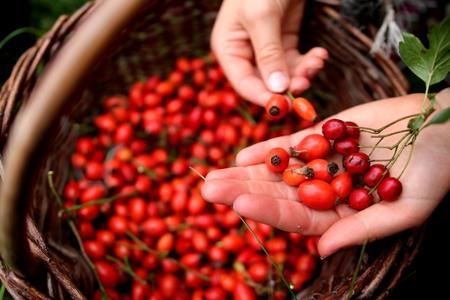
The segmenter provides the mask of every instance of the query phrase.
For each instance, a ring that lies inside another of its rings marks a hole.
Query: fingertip
[[[268,76],[267,81],[267,85],[270,90],[274,93],[282,93],[282,92],[286,91],[289,86],[289,79],[288,75],[284,72],[278,71],[274,72],[273,72]]]
[[[310,51],[313,55],[321,58],[325,60],[329,58],[329,54],[327,50],[328,49],[326,49],[322,47],[315,47],[310,50]]]
[[[295,94],[299,94],[307,90],[311,85],[310,81],[305,77],[299,76],[301,77],[294,77],[291,81],[290,87],[289,89],[295,96]]]
[[[248,147],[239,151],[236,157],[236,165],[239,166],[246,166],[250,164],[249,161],[251,161],[251,157],[252,157],[249,152]]]
[[[209,202],[214,202],[213,200],[214,196],[216,193],[216,189],[215,182],[213,181],[207,181],[202,185],[201,190],[201,194],[203,198],[204,199]]]
[[[247,194],[243,194],[243,195],[238,196],[234,202],[233,203],[233,210],[240,215],[244,216],[248,216],[248,213],[249,209],[253,209],[251,207],[250,198]]]

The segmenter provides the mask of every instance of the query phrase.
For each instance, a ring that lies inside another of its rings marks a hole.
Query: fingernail
[[[286,75],[282,72],[278,71],[269,75],[268,80],[268,85],[272,92],[280,93],[285,91],[288,87],[288,79]]]

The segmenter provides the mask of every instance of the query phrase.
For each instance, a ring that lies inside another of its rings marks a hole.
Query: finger
[[[303,77],[293,77],[291,80],[289,89],[295,96],[295,94],[299,94],[305,91],[311,86],[311,82],[307,78]]]
[[[283,46],[281,36],[281,16],[278,14],[271,13],[263,15],[261,18],[251,18],[248,22],[247,28],[252,42],[258,68],[263,78],[265,83],[269,90],[275,93],[283,93],[289,86],[289,75]]]
[[[311,79],[324,67],[325,61],[328,57],[328,52],[323,48],[318,47],[310,50],[308,52],[297,59],[295,68],[293,71],[293,76],[298,76],[305,77]]]
[[[271,181],[276,182],[281,180],[281,175],[273,172],[269,172],[265,164],[258,164],[245,167],[237,167],[215,170],[208,173],[205,180],[214,180],[225,179],[246,180],[250,180]]]
[[[210,202],[231,205],[237,197],[243,194],[247,194],[266,195],[270,197],[281,198],[293,200],[297,200],[296,188],[288,186],[283,182],[275,182],[252,180],[250,181],[234,180],[229,179],[225,180],[210,180],[206,181],[201,190],[203,198]]]
[[[317,126],[315,126],[310,128],[300,131],[294,134],[281,137],[274,138],[263,142],[258,143],[243,149],[237,154],[236,161],[237,166],[246,166],[260,163],[264,162],[266,153],[271,149],[276,147],[280,147],[289,152],[289,147],[294,146],[304,137],[309,134],[313,133],[314,131],[318,131]]]
[[[319,252],[322,257],[326,257],[345,247],[362,244],[366,241],[373,241],[392,234],[400,232],[417,224],[417,212],[410,208],[410,205],[399,204],[399,202],[391,203],[381,202],[370,207],[364,210],[343,218],[332,225],[323,235],[319,241],[318,248]]]
[[[294,232],[300,232],[304,234],[313,235],[321,234],[331,226],[335,222],[339,219],[339,215],[334,210],[324,211],[319,211],[313,210],[298,202],[285,199],[275,198],[264,195],[242,194],[233,202],[233,209],[239,214],[243,216],[259,222],[265,223],[285,231]]]

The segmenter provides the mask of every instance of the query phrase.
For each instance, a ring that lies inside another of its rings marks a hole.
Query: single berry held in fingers
[[[289,156],[288,152],[281,148],[273,148],[268,152],[266,156],[265,163],[268,169],[273,172],[282,172],[288,167],[289,161]]]
[[[359,147],[358,142],[357,140],[351,137],[350,137],[345,138],[340,140],[336,140],[334,143],[334,150],[338,153],[345,156],[359,151]]]
[[[325,158],[329,154],[331,149],[331,145],[328,139],[323,136],[319,134],[310,134],[301,140],[300,143],[293,148],[292,151],[293,156],[299,157],[301,159],[305,161],[310,161],[314,159]]]
[[[358,188],[352,191],[351,192],[348,201],[349,206],[354,209],[357,210],[362,210],[372,205],[373,203],[373,197],[366,188]]]
[[[283,171],[283,176],[282,174],[283,181],[287,184],[291,186],[297,186],[303,182],[309,179],[311,179],[314,175],[313,170],[300,163],[296,163],[298,164],[293,164],[291,165]]]
[[[306,166],[313,170],[313,178],[329,182],[333,179],[334,174],[336,174],[339,169],[338,165],[336,163],[332,162],[328,162],[327,160],[323,159],[315,159],[309,162],[308,162]]]
[[[285,97],[281,95],[275,94],[269,100],[266,104],[265,106],[267,117],[268,115],[269,120],[279,120],[283,118],[287,113],[289,110],[289,105],[286,98]]]
[[[363,179],[365,184],[369,187],[375,187],[380,181],[383,177],[388,177],[389,173],[386,169],[384,165],[380,164],[373,164],[367,171],[364,175]]]
[[[344,158],[344,162],[343,163],[345,168],[351,175],[362,174],[370,167],[369,158],[367,154],[361,152],[357,152],[349,155]]]
[[[343,172],[335,177],[331,182],[331,185],[336,193],[338,198],[342,200],[348,197],[352,189],[353,184],[353,180],[351,175],[347,172]]]
[[[377,189],[377,193],[381,200],[388,201],[396,201],[402,192],[402,185],[400,181],[396,178],[390,177],[383,179],[378,188]]]
[[[315,122],[318,118],[318,116],[313,105],[312,105],[310,101],[304,98],[295,98],[292,102],[292,106],[294,111],[296,112],[299,117],[303,119],[308,121]]]
[[[333,119],[326,121],[322,126],[322,132],[325,137],[331,140],[336,140],[344,138],[346,135],[347,128],[345,123],[341,120],[337,119]]]
[[[357,124],[353,122],[350,121],[346,121],[345,123],[347,127],[347,128],[346,132],[348,137],[351,137],[358,140],[360,136],[360,130]]]
[[[337,196],[334,190],[330,184],[326,182],[321,180],[314,179],[303,182],[299,187],[297,191],[298,196],[300,202],[309,207],[313,209],[320,210],[327,210],[333,208],[336,202]]]

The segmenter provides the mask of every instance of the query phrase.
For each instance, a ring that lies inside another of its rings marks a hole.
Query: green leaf
[[[447,18],[438,25],[431,28],[428,35],[429,45],[429,49],[426,49],[425,47],[419,39],[410,33],[403,33],[403,41],[400,42],[399,49],[400,55],[403,61],[413,73],[423,80],[428,85],[432,85],[441,81],[446,77],[450,70],[450,18]]]
[[[411,119],[410,120],[408,123],[408,128],[412,130],[419,130],[423,124],[425,120],[424,116],[423,115],[419,115],[418,117]]]
[[[442,124],[450,120],[450,107],[448,107],[444,109],[435,114],[431,120],[424,126],[426,127],[432,125],[438,124]]]

